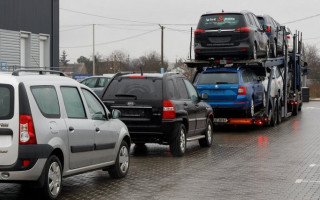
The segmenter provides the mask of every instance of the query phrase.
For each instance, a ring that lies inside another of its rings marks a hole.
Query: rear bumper
[[[220,47],[221,46],[209,47],[204,47],[200,45],[196,46],[195,48],[195,52],[196,56],[203,58],[212,58],[210,57],[219,58],[227,57],[225,58],[232,57],[236,57],[238,58],[247,57],[251,55],[251,49],[249,44],[247,43],[240,43],[240,45],[238,46]]]
[[[36,180],[40,177],[43,168],[47,159],[51,153],[53,149],[50,145],[44,144],[40,144],[36,145],[19,145],[19,152],[17,160],[13,165],[7,166],[0,165],[0,182],[24,181]],[[30,162],[27,166],[23,166],[23,161],[26,160]],[[8,178],[3,177],[3,173],[9,174]]]
[[[124,122],[127,126],[133,143],[167,143],[169,142],[174,131],[174,130],[179,123],[182,122],[182,119],[169,119],[167,120],[162,120],[160,124],[155,125],[151,125],[147,123],[133,123],[128,121],[124,121]]]

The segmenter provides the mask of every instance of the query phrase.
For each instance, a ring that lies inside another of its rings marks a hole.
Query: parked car
[[[95,94],[87,87],[70,78],[53,75],[39,75],[46,73],[42,70],[36,71],[38,75],[17,70],[10,74],[0,74],[0,178],[0,182],[33,182],[38,186],[42,188],[46,199],[56,199],[60,194],[62,187],[62,177],[73,175],[89,171],[101,169],[106,169],[113,178],[124,178],[128,172],[130,162],[129,157],[130,137],[126,126],[118,119],[119,111],[114,110],[112,115]]]
[[[264,106],[265,102],[264,93],[264,87],[261,81],[262,79],[255,74],[252,70],[243,68],[209,68],[200,73],[195,83],[195,86],[200,94],[207,93],[210,97],[205,101],[210,105],[211,105],[215,114],[215,118],[214,122],[226,122],[226,118],[235,117],[253,117],[255,112],[259,107]]]
[[[211,13],[202,15],[198,24],[197,28],[194,33],[195,35],[194,47],[195,51],[195,60],[201,60],[211,58],[248,58],[257,59],[258,56],[269,57],[269,39],[254,13],[244,11],[242,12],[220,13]]]
[[[102,99],[105,104],[110,110],[117,109],[121,111],[121,120],[127,125],[133,142],[137,145],[143,145],[147,143],[169,144],[171,153],[175,156],[181,156],[185,153],[186,147],[186,141],[195,140],[199,140],[200,146],[205,147],[212,145],[212,125],[213,115],[212,108],[202,100],[208,96],[204,94],[200,97],[191,83],[182,75],[178,73],[170,73],[158,74],[131,74],[115,76],[102,92]]]
[[[284,47],[285,42],[284,41],[285,38],[284,37],[285,32],[281,30],[281,27],[279,23],[270,16],[268,15],[260,15],[262,16],[257,16],[258,19],[261,25],[261,26],[265,26],[265,31],[268,37],[269,37],[270,45],[271,56],[276,57],[280,54],[283,55],[285,50]]]
[[[273,67],[274,69],[274,75],[271,82],[271,87],[270,96],[274,98],[282,97],[283,95],[283,74],[282,70],[278,67]],[[266,93],[267,91],[268,85],[268,81],[270,74],[270,70],[271,69],[267,68],[267,74],[266,79],[262,82],[264,86],[265,90]]]
[[[81,83],[89,87],[90,88],[99,96],[101,93],[106,84],[108,83],[113,76],[113,74],[105,74],[107,75],[99,76],[92,76],[85,79],[80,82]]]
[[[288,50],[290,53],[293,52],[293,35],[289,27],[286,27],[286,34],[287,44]]]

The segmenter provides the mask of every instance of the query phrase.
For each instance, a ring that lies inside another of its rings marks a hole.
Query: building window
[[[31,53],[31,37],[29,32],[20,32],[20,66],[26,67],[30,67],[31,65],[31,59],[30,61]]]
[[[39,38],[40,46],[39,44],[40,52],[40,56],[39,54],[40,60],[40,67],[45,68],[51,69],[50,68],[50,42],[49,35],[41,34],[40,33]]]

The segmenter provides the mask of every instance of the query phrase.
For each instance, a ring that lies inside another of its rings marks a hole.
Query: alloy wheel
[[[62,179],[61,176],[61,170],[59,164],[56,162],[54,162],[50,165],[48,173],[48,180],[49,190],[52,195],[55,196],[60,193]]]
[[[122,147],[119,152],[119,164],[121,172],[125,174],[127,172],[129,165],[129,159],[128,150],[126,146],[122,146]]]

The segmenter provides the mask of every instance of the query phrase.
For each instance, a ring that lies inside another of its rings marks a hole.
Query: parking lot
[[[111,179],[105,171],[96,171],[64,179],[61,200],[76,199],[151,199],[159,200],[164,199],[320,199],[320,128],[318,119],[320,115],[320,102],[313,101],[309,103],[304,103],[301,113],[297,116],[289,118],[276,127],[258,127],[254,128],[236,127],[218,127],[214,134],[214,145],[210,148],[200,148],[197,141],[189,143],[185,157],[178,158],[171,155],[168,146],[148,144],[146,149],[131,147],[131,164],[128,176],[120,180]],[[0,186],[0,199],[36,199],[38,193],[18,184],[2,184]]]

